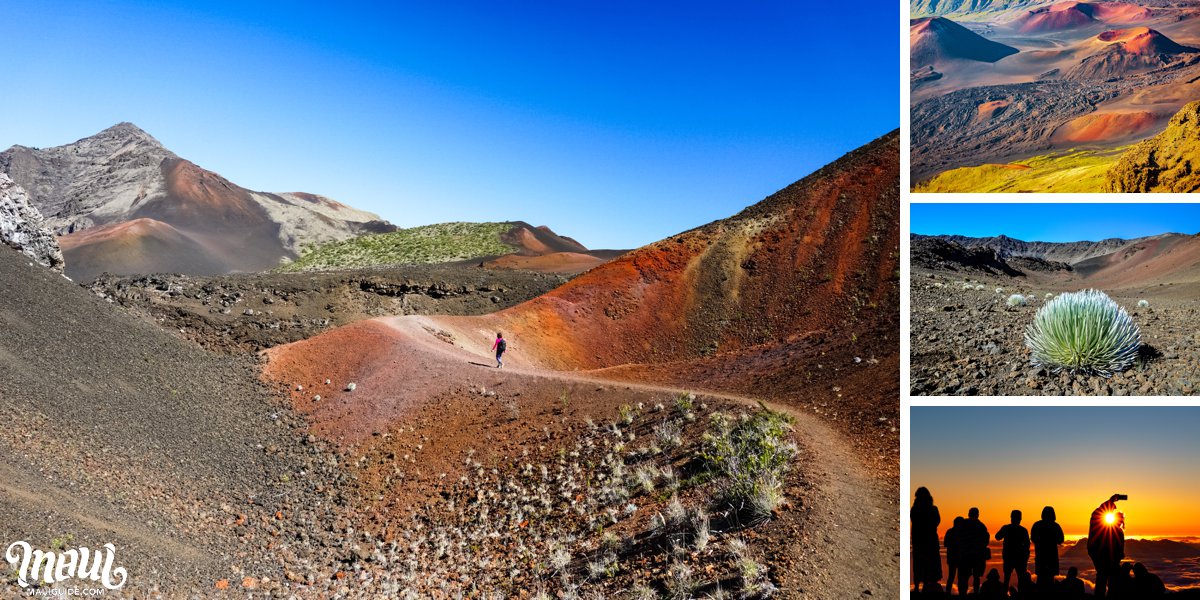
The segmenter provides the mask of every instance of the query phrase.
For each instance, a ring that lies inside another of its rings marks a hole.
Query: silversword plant
[[[1030,351],[1033,364],[1047,368],[1054,372],[1090,373],[1108,377],[1131,366],[1136,359],[1141,342],[1140,331],[1127,312],[1101,291],[1090,289],[1084,291],[1063,293],[1045,304],[1037,313],[1025,333],[1025,344]]]

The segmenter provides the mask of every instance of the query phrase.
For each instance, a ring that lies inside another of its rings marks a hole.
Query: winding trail
[[[345,433],[344,443],[352,444],[369,437],[374,426],[402,416],[437,392],[445,391],[447,382],[462,382],[493,377],[496,382],[529,379],[577,384],[595,384],[644,392],[673,394],[686,390],[755,407],[760,399],[689,387],[685,389],[601,377],[590,371],[560,371],[543,368],[510,339],[504,369],[496,369],[489,349],[492,332],[479,329],[484,324],[465,318],[405,316],[378,318],[341,329],[343,338],[322,341],[322,336],[267,351],[273,363],[291,347],[334,370],[338,351],[350,355],[343,374],[358,378],[353,402],[340,402],[344,394],[322,402],[325,419],[346,421],[332,429]],[[787,580],[804,582],[804,589],[784,589],[786,597],[843,599],[894,595],[899,583],[898,507],[885,485],[867,473],[847,439],[816,416],[764,401],[769,408],[792,415],[803,450],[803,471],[806,487],[799,509],[805,512],[802,534],[786,551],[788,569],[794,569]]]

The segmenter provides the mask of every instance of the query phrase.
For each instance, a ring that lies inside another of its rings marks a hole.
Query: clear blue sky
[[[911,232],[926,235],[956,234],[973,237],[1006,236],[1026,241],[1069,242],[1113,238],[1133,238],[1172,232],[1191,234],[1200,232],[1200,204],[1151,203],[1129,204],[1105,203],[1013,203],[1005,204],[983,203],[915,203],[911,203]]]
[[[561,2],[426,2],[389,5],[287,2],[10,2],[4,4],[5,92],[0,98],[0,149],[15,144],[43,147],[68,143],[122,121],[134,122],[183,157],[253,190],[317,192],[377,213],[403,227],[449,220],[524,220],[547,225],[592,247],[634,247],[731,214],[899,125],[898,33],[895,7],[880,5],[842,13],[800,2],[713,3]]]

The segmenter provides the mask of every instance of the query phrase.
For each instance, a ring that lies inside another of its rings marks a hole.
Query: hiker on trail
[[[1017,574],[1019,582],[1021,574],[1027,572],[1027,565],[1030,552],[1030,538],[1027,530],[1021,524],[1022,514],[1020,510],[1012,510],[1010,524],[1002,526],[995,536],[996,540],[1003,541],[1002,557],[1003,561],[1003,582],[1005,589],[1009,587],[1010,577],[1013,572]]]
[[[497,363],[497,368],[503,368],[502,356],[506,349],[506,342],[501,332],[497,332],[495,341],[492,348],[494,350]]]
[[[1060,569],[1059,558],[1059,545],[1063,544],[1065,540],[1062,528],[1056,521],[1056,514],[1053,507],[1045,506],[1041,514],[1041,519],[1032,526],[1030,533],[1035,552],[1035,571],[1038,589],[1044,592],[1051,591]]]
[[[913,566],[913,579],[919,592],[932,584],[936,585],[942,577],[939,542],[937,530],[940,520],[940,515],[927,488],[921,487],[916,490],[915,497],[910,513],[912,528],[911,537]]]
[[[1116,502],[1120,500],[1127,500],[1126,496],[1115,494],[1093,511],[1090,520],[1087,552],[1092,561],[1096,571],[1095,598],[1104,598],[1112,590],[1117,571],[1124,556],[1124,515],[1117,511]]]

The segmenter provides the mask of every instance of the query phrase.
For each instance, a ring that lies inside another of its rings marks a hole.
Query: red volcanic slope
[[[1135,287],[1167,282],[1200,282],[1200,236],[1169,234],[1129,243],[1115,252],[1076,263],[1073,267],[1089,285],[1108,288]]]
[[[503,242],[520,248],[519,254],[527,256],[537,256],[559,252],[587,253],[588,249],[571,238],[554,233],[549,227],[545,226],[534,227],[525,222],[517,221],[512,229],[500,236]]]
[[[1057,31],[1098,23],[1127,24],[1143,21],[1151,17],[1153,12],[1148,8],[1124,2],[1105,2],[1091,3],[1074,1],[1059,3],[1031,10],[1014,21],[1014,25],[1023,33],[1033,33]]]
[[[889,321],[897,309],[898,231],[898,136],[894,133],[858,150],[738,214],[630,252],[571,281],[544,296],[488,317],[442,319],[471,338],[499,329],[513,334],[541,366],[559,369],[587,369],[691,359],[779,342],[815,331],[836,331],[846,338],[871,331],[879,317]]]
[[[164,272],[200,273],[216,273],[234,270],[259,270],[273,267],[286,252],[278,241],[278,226],[250,196],[249,192],[214,173],[203,169],[188,161],[173,158],[164,160],[161,167],[167,184],[167,197],[142,205],[130,215],[133,226],[124,223],[102,227],[95,231],[84,230],[58,237],[67,259],[67,274],[75,279],[88,280],[105,270],[119,270],[121,274]]]
[[[353,443],[394,422],[451,386],[465,386],[484,377],[513,385],[521,377],[523,388],[557,371],[592,370],[574,377],[662,383],[702,390],[729,391],[795,405],[840,406],[829,418],[856,432],[864,445],[887,439],[876,427],[899,412],[899,135],[896,131],[851,153],[736,215],[638,249],[585,273],[546,295],[496,314],[479,317],[392,317],[353,323],[306,340],[269,349],[263,377],[292,390],[292,401],[309,416],[319,434]],[[510,340],[505,370],[488,369],[490,345],[498,329]],[[350,380],[359,384],[355,392],[340,391]],[[877,448],[872,456],[891,456]]]
[[[929,17],[912,20],[910,25],[911,63],[912,68],[935,64],[941,61],[951,59],[962,59],[985,62],[995,62],[1006,56],[1017,53],[1017,49],[987,39],[948,19],[941,17]]]
[[[1052,136],[1054,142],[1095,142],[1112,141],[1134,137],[1153,129],[1158,119],[1154,113],[1145,111],[1135,112],[1091,114],[1076,118],[1060,127]]]
[[[138,219],[84,230],[57,238],[65,256],[72,266],[71,272],[89,277],[111,269],[114,264],[122,265],[126,273],[150,273],[166,271],[168,266],[187,272],[206,272],[219,270],[221,265],[208,251],[202,242],[161,221],[147,218]]]
[[[1097,36],[1097,40],[1111,44],[1118,44],[1121,50],[1129,54],[1144,56],[1163,54],[1175,54],[1187,52],[1196,52],[1197,49],[1180,45],[1159,32],[1146,27],[1105,31]]]

